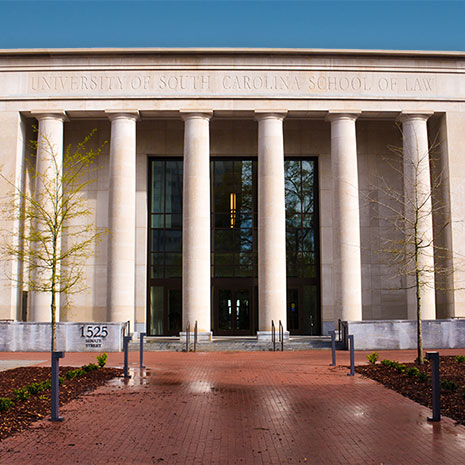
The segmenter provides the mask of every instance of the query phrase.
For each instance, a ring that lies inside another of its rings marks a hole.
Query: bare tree
[[[32,143],[35,150],[39,149],[42,154],[41,166],[30,164],[29,169],[34,187],[30,189],[26,186],[19,187],[0,173],[1,178],[9,185],[8,194],[2,206],[3,212],[10,224],[16,224],[18,231],[8,231],[0,245],[3,257],[20,262],[22,266],[22,274],[8,277],[19,285],[33,292],[46,293],[50,295],[51,334],[51,349],[56,352],[56,331],[57,297],[62,294],[67,296],[84,290],[83,272],[86,261],[92,256],[95,244],[100,241],[106,230],[98,230],[90,219],[94,214],[87,201],[85,191],[89,184],[93,182],[94,161],[101,151],[103,146],[93,149],[90,143],[94,130],[73,148],[69,145],[64,151],[63,156],[56,151],[49,137],[45,134],[37,141]]]
[[[434,170],[431,177],[431,152],[436,145],[420,151],[418,144],[413,144],[416,148],[416,153],[406,153],[405,148],[389,147],[395,157],[394,162],[389,162],[393,172],[402,181],[403,189],[395,188],[383,175],[379,179],[379,185],[369,193],[368,200],[378,207],[380,219],[387,227],[380,227],[386,233],[381,237],[378,250],[383,260],[393,267],[402,278],[401,285],[396,289],[406,289],[409,305],[414,306],[417,324],[417,363],[424,364],[422,322],[426,315],[434,318],[436,278],[454,273],[450,261],[437,259],[450,253],[435,245],[433,241],[433,217],[446,219],[445,208],[438,193],[443,177]],[[435,223],[435,228],[446,228],[448,219],[442,224]],[[387,230],[392,234],[389,238]]]

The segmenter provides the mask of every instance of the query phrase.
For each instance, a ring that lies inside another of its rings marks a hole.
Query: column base
[[[212,333],[211,331],[209,332],[198,332],[197,335],[197,341],[200,342],[212,342]],[[185,343],[186,341],[186,332],[180,332],[180,342]],[[190,342],[193,343],[194,341],[194,332],[190,332]]]
[[[270,331],[258,331],[257,334],[257,338],[258,342],[271,342],[272,340],[272,332]],[[289,340],[289,331],[284,331],[283,335],[284,337],[284,341]],[[280,340],[279,339],[279,333],[280,332],[276,331],[276,341]]]

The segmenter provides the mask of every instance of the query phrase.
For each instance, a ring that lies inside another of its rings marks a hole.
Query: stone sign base
[[[371,320],[369,321],[346,321],[342,322],[342,328],[344,345],[347,349],[347,337],[349,334],[354,335],[355,350],[375,350],[416,349],[417,345],[417,324],[415,320]],[[423,334],[423,349],[465,348],[465,319],[447,319],[445,320],[423,320],[422,328]]]
[[[122,350],[123,344],[123,339],[127,323],[113,323],[103,322],[97,323],[79,322],[59,322],[57,326],[57,351],[72,352],[117,352]],[[0,322],[0,351],[37,352],[47,352],[51,350],[51,324],[34,322]]]

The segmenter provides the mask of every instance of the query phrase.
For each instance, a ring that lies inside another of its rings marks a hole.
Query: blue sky
[[[70,0],[52,1],[0,1],[0,48],[153,47],[217,47],[334,48],[435,50],[465,50],[465,1],[274,1],[270,0],[252,1],[155,1]]]

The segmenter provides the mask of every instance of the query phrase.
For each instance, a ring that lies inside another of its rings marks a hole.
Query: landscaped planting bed
[[[51,405],[51,393],[50,389],[51,367],[21,367],[0,372],[0,440],[25,429],[33,422],[40,419],[50,417]],[[71,367],[60,367],[60,405],[64,404],[86,392],[94,389],[103,384],[107,381],[122,374],[121,369],[99,367],[92,363],[81,368]]]
[[[423,405],[431,408],[432,393],[430,364],[426,362],[422,365],[411,363],[400,364],[394,361],[382,361],[372,364],[356,367],[356,371],[364,376],[375,380],[409,398]],[[441,402],[441,413],[455,420],[459,423],[465,424],[465,356],[440,356]]]

